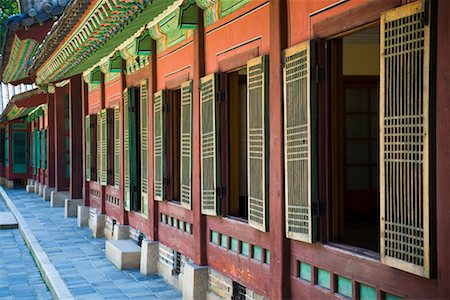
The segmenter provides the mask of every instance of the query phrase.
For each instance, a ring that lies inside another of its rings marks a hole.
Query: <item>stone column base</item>
[[[96,238],[100,237],[104,237],[105,217],[105,215],[103,214],[99,214],[91,215],[90,213],[89,222],[89,226],[93,233],[93,236]]]
[[[115,240],[120,240],[129,239],[129,227],[130,226],[126,225],[115,224],[114,226],[112,239]]]
[[[51,193],[56,190],[54,189],[56,188],[51,188],[47,186],[45,186],[43,192],[43,197],[44,201],[50,201]]]
[[[65,199],[65,203],[64,207],[65,207],[64,213],[64,217],[67,218],[73,217],[77,217],[78,206],[83,204],[83,199]]]
[[[26,185],[26,191],[30,193],[34,193],[35,185]]]
[[[199,266],[193,263],[186,262],[184,265],[182,291],[183,299],[194,299],[198,300],[202,299],[206,299],[208,288],[208,266]]]
[[[51,207],[63,207],[65,204],[65,199],[70,199],[70,195],[69,192],[65,191],[64,192],[52,191],[51,194],[50,199],[50,203]]]
[[[44,190],[46,186],[45,184],[40,184],[38,194],[40,197],[43,197]]]
[[[150,241],[146,239],[142,241],[141,250],[140,273],[144,275],[154,274],[158,273],[159,248],[159,242],[155,241]]]
[[[27,185],[34,185],[35,181],[34,179],[30,178],[28,179],[27,180]]]
[[[77,208],[77,223],[78,227],[85,227],[89,226],[89,206],[87,206],[79,205]]]
[[[41,183],[37,181],[35,181],[35,186],[34,193],[37,194],[39,193],[39,188],[40,190]]]
[[[9,189],[14,189],[14,181],[12,180],[7,180],[6,178],[5,183],[5,187]]]

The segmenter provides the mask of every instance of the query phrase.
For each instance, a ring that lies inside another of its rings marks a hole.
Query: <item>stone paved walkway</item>
[[[120,271],[111,263],[107,260],[104,253],[105,239],[92,237],[92,232],[87,228],[77,228],[76,218],[64,219],[64,208],[50,208],[49,202],[45,202],[35,194],[28,193],[24,190],[11,190],[5,189],[10,198],[28,224],[36,238],[72,294],[77,299],[182,299],[181,293],[171,286],[161,277],[156,275],[148,276],[140,275],[139,270],[127,271]]]
[[[0,231],[0,300],[13,299],[52,299],[51,294],[45,284],[35,263],[18,229],[5,229]],[[9,211],[0,196],[0,212],[5,211]]]

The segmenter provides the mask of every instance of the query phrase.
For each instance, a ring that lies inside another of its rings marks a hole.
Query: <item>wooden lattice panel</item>
[[[423,21],[427,19],[424,2],[419,1],[385,13],[381,19],[381,64],[380,119],[380,161],[381,233],[381,260],[387,264],[424,277],[430,277],[429,220],[429,138],[428,117],[429,95],[429,26]]]
[[[153,103],[154,107],[153,112],[154,110],[154,199],[159,201],[164,200],[164,164],[164,138],[165,140],[164,131],[164,115],[163,108],[165,100],[163,91],[158,91],[160,92],[155,93]]]
[[[102,174],[102,163],[101,165],[102,159],[102,141],[101,137],[102,123],[102,116],[101,112],[98,112],[97,115],[97,182],[101,184]]]
[[[192,89],[192,81],[189,81],[181,85],[181,156],[181,168],[180,172],[181,176],[180,180],[181,182],[181,203],[186,209],[191,209],[191,167],[192,131],[192,100],[193,96]]]
[[[311,200],[311,108],[310,98],[311,96],[310,79],[310,71],[311,67],[310,56],[310,42],[307,41],[284,51],[284,66],[283,70],[284,86],[284,128],[285,150],[285,186],[286,208],[286,231],[287,237],[307,242],[312,242],[312,225],[313,227]]]
[[[148,84],[147,80],[140,83],[140,94],[141,98],[140,105],[141,105],[140,109],[141,117],[140,115],[141,135],[141,193],[141,208],[144,215],[148,215],[148,148],[149,150],[148,141]]]
[[[129,122],[129,117],[128,113],[129,107],[129,93],[128,89],[124,89],[123,93],[124,107],[124,206],[125,210],[129,211],[130,209],[131,188],[130,175],[130,145]]]
[[[120,150],[121,146],[120,139],[120,111],[119,107],[115,107],[114,110],[114,186],[119,189],[120,183]]]
[[[101,112],[101,172],[100,170],[101,176],[101,184],[105,186],[107,185],[107,168],[108,168],[107,164],[108,158],[107,159],[108,153],[108,146],[107,148],[108,140],[107,138],[108,134],[107,124],[108,118],[108,113],[107,109],[103,109]]]
[[[267,175],[266,164],[268,161],[266,138],[266,131],[268,103],[267,99],[268,69],[268,58],[263,56],[250,60],[247,64],[247,78],[248,82],[247,91],[247,139],[248,194],[248,220],[250,225],[265,232],[268,228],[267,215],[267,202],[268,198],[266,185]]]
[[[217,149],[216,100],[217,74],[212,74],[205,77],[201,78],[201,87],[200,91],[201,95],[201,190],[202,212],[203,214],[212,215],[217,215],[218,207],[216,191],[217,185]]]
[[[90,181],[91,179],[91,167],[92,169],[91,162],[91,122],[90,115],[86,115],[85,118],[85,148],[86,146],[85,155],[85,167],[86,181]]]

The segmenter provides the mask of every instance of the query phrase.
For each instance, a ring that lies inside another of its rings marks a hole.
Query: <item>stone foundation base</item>
[[[183,299],[206,299],[208,288],[208,267],[204,266],[199,266],[195,264],[191,263],[184,263],[184,269],[183,284],[182,291]]]
[[[129,232],[129,227],[130,226],[126,225],[115,224],[112,237],[113,240],[121,240],[128,239],[130,231]]]
[[[70,199],[70,195],[69,192],[65,191],[64,192],[52,191],[51,194],[50,199],[50,203],[51,207],[64,207],[65,205],[65,201],[66,199]]]
[[[43,196],[42,196],[44,201],[50,201],[51,195],[52,192],[55,191],[55,188],[51,188],[47,186],[45,186],[43,190]]]
[[[40,182],[36,181],[35,182],[35,187],[34,192],[35,194],[39,194],[39,190],[42,184]]]
[[[35,185],[26,185],[26,191],[29,193],[34,193],[35,187]]]
[[[6,178],[4,186],[9,189],[14,189],[14,181],[12,180],[7,180]]]
[[[64,207],[65,207],[64,213],[64,217],[66,218],[77,217],[78,206],[83,204],[83,199],[65,199],[65,203]]]
[[[44,184],[41,184],[39,187],[38,195],[41,197],[43,197],[44,189],[48,186]]]
[[[158,269],[159,247],[159,242],[155,241],[143,240],[141,247],[140,273],[144,275],[154,274],[158,273]]]
[[[100,237],[104,237],[105,218],[105,214],[92,214],[90,211],[89,222],[89,226],[93,233],[93,236],[96,238]]]
[[[77,208],[77,223],[78,227],[85,227],[89,226],[89,206],[85,206],[79,205]]]
[[[133,241],[129,239],[125,240],[107,240],[105,246],[105,254],[108,260],[110,260],[115,266],[121,270],[128,269],[138,269],[140,265],[141,248]]]

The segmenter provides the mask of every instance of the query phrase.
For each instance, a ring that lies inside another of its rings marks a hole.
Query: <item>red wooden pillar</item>
[[[200,116],[200,78],[205,75],[204,35],[205,35],[203,17],[203,11],[199,8],[197,28],[194,33],[193,43],[194,47],[193,78],[193,116]],[[206,236],[206,216],[201,214],[201,201],[200,197],[193,197],[192,202],[193,217],[195,226],[193,228],[193,233],[195,240],[196,255],[194,258],[195,263],[199,265],[206,265],[207,261],[206,244],[207,246]],[[200,118],[196,118],[194,117],[192,121],[192,145],[196,145],[192,149],[192,195],[200,195],[200,141]]]
[[[270,188],[270,231],[272,243],[271,256],[271,267],[270,269],[272,285],[270,299],[290,299],[290,294],[289,242],[285,237],[285,219],[284,215],[285,207],[283,193],[284,193],[283,170],[283,116],[282,101],[283,97],[282,78],[282,52],[287,46],[287,0],[279,0],[275,1],[270,1],[270,95],[269,108],[271,124],[270,125]]]
[[[55,87],[54,112],[54,122],[55,126],[54,143],[55,171],[55,187],[56,191],[67,191],[66,167],[65,130],[65,99],[66,87]]]
[[[47,172],[48,174],[46,183],[48,187],[53,188],[55,187],[55,146],[54,148],[55,142],[55,129],[57,126],[55,122],[55,98],[54,94],[47,94],[48,123],[47,134]]]
[[[157,76],[156,43],[153,39],[150,46],[151,52],[149,84],[148,86],[149,96],[148,114],[147,118],[148,120],[153,120],[153,108],[152,101],[154,93],[157,92]],[[148,200],[149,216],[154,216],[149,218],[149,223],[152,240],[157,241],[158,239],[158,228],[159,220],[158,201],[155,201],[152,193]],[[153,155],[149,155],[148,160],[149,163],[148,170],[153,170],[154,166],[154,162]],[[149,190],[154,191],[153,181],[149,179]],[[149,132],[153,132],[153,122],[151,121],[149,124]],[[154,137],[150,136],[150,138],[152,142]]]
[[[82,131],[84,119],[83,120],[81,91],[82,79],[80,74],[70,79],[69,115],[70,121],[69,131],[70,145],[70,181],[69,188],[71,199],[82,199],[83,172],[82,158],[83,146]]]
[[[86,153],[86,131],[91,129],[82,126],[82,155],[83,166],[82,175],[82,197],[84,200],[84,206],[90,206],[89,197],[89,182],[86,181],[86,159],[85,161]],[[81,83],[82,95],[81,93],[82,99],[81,98],[82,105],[82,119],[83,125],[85,122],[85,116],[89,114],[88,105],[88,86],[83,79]]]

